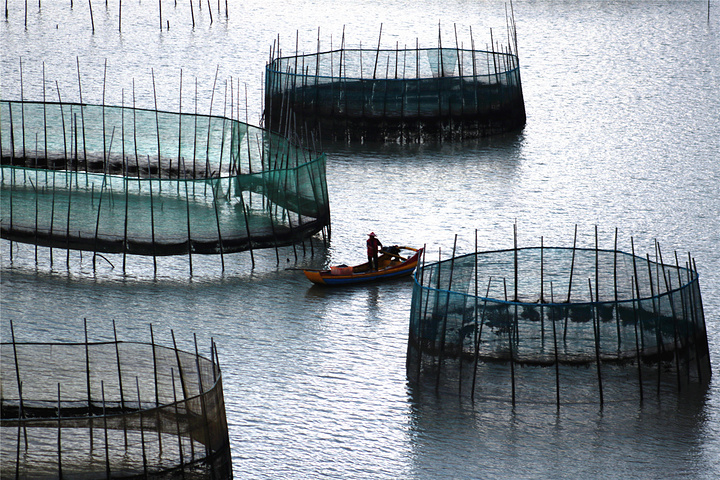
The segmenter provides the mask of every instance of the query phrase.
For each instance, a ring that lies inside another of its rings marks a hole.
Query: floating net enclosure
[[[411,48],[381,49],[345,48],[324,52],[272,58],[266,67],[265,106],[265,124],[275,131],[283,131],[290,127],[317,130],[323,138],[346,142],[371,140],[376,141],[413,142],[481,137],[520,129],[526,122],[518,56],[510,48],[481,50],[460,48],[444,48],[440,45],[436,48]]]
[[[317,233],[329,231],[330,220],[324,156],[257,127],[223,117],[84,104],[2,101],[0,105],[0,149],[3,155],[1,180],[2,238],[49,247],[142,255],[217,254],[294,244]]]
[[[421,266],[416,273],[411,310],[406,371],[410,380],[418,384],[468,395],[513,401],[571,403],[641,400],[649,394],[658,395],[687,388],[690,384],[705,384],[710,378],[709,350],[697,273],[689,261],[672,265],[663,263],[661,258],[653,260],[615,250],[549,247],[533,247],[473,253]]]
[[[153,344],[117,341],[100,343],[0,343],[1,389],[0,449],[2,478],[232,478],[230,450],[220,370],[214,346],[210,360],[201,356]]]

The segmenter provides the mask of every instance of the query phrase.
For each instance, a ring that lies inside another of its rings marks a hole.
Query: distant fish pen
[[[325,139],[348,142],[371,140],[407,143],[431,140],[456,140],[481,137],[518,130],[524,126],[526,119],[518,56],[511,43],[504,47],[496,44],[487,50],[475,49],[471,31],[471,48],[467,49],[456,43],[454,48],[443,47],[440,40],[437,48],[413,48],[381,49],[378,42],[378,49],[346,48],[343,41],[339,49],[329,51],[283,57],[279,48],[273,49],[266,68],[265,89],[265,125],[274,131],[283,131],[289,126],[317,131]]]
[[[597,238],[595,248],[538,246],[490,251],[472,253],[423,265],[416,271],[410,319],[407,364],[407,377],[417,385],[466,396],[515,401],[564,404],[641,401],[651,393],[659,398],[670,393],[708,384],[711,373],[708,344],[697,270],[690,256],[682,262],[675,253],[675,265],[665,264],[658,244],[653,259],[618,250],[616,237],[614,250],[598,249]]]
[[[192,265],[192,254],[220,254],[299,244],[319,232],[330,234],[330,220],[325,155],[270,132],[226,117],[168,112],[125,107],[56,102],[4,101],[0,101],[0,144],[2,171],[0,178],[2,216],[0,220],[2,239],[54,248],[123,254],[123,266],[126,254],[154,256],[189,255]]]
[[[155,344],[151,327],[150,343],[115,341],[94,343],[87,342],[87,325],[84,343],[41,343],[17,342],[13,331],[12,342],[0,343],[1,391],[0,446],[2,459],[0,477],[5,478],[232,478],[231,457],[220,370],[214,342],[209,359],[195,354]]]

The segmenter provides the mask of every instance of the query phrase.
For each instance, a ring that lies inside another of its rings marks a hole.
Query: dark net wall
[[[509,53],[443,48],[419,49],[379,50],[345,49],[308,55],[276,58],[266,66],[266,87],[265,108],[266,120],[273,130],[282,131],[288,118],[300,125],[317,129],[325,137],[344,140],[368,139],[381,140],[416,140],[426,138],[470,138],[516,130],[524,126],[526,118],[517,56]]]
[[[118,342],[111,343],[71,344],[1,343],[0,348],[2,365],[1,473],[3,478],[117,478],[137,476],[207,478],[228,478],[232,477],[229,442],[220,370],[215,361],[185,352],[149,344]]]
[[[407,372],[410,380],[469,393],[515,400],[516,395],[529,401],[593,401],[634,399],[657,389],[677,390],[688,384],[706,382],[710,375],[708,344],[697,273],[690,266],[670,265],[617,251],[555,248],[527,248],[472,254],[424,266],[416,274],[410,321]]]
[[[0,145],[2,153],[2,238],[52,247],[103,252],[148,255],[173,255],[189,253],[222,253],[292,244],[328,227],[330,221],[324,155],[314,153],[267,131],[227,118],[163,112],[108,106],[4,101],[0,103]]]

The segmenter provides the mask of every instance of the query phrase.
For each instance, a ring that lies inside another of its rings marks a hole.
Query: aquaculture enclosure
[[[54,248],[143,255],[217,254],[294,244],[321,231],[329,231],[329,207],[325,173],[326,157],[257,127],[223,117],[95,105],[40,102],[1,101],[0,106],[0,149],[2,153],[1,195],[2,201],[2,238]]]
[[[368,140],[402,142],[473,138],[521,129],[526,120],[518,57],[511,47],[492,47],[487,50],[475,49],[472,39],[470,48],[455,47],[415,48],[376,49],[346,48],[317,53],[271,58],[266,68],[265,105],[266,124],[274,131],[283,131],[289,126],[316,130],[325,138],[348,142]]]
[[[230,450],[220,370],[214,345],[209,359],[192,353],[148,343],[117,341],[100,343],[46,343],[4,342],[0,345],[1,389],[0,450],[2,478],[232,478]]]
[[[473,397],[477,395],[511,401],[566,403],[641,400],[650,393],[658,396],[694,385],[705,385],[711,376],[707,338],[697,271],[689,258],[681,262],[676,253],[673,265],[664,263],[659,245],[653,257],[593,248],[534,247],[473,253],[424,265],[416,271],[411,312],[406,372],[412,382]]]

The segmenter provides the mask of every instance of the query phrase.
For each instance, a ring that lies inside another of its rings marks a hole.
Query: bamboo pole
[[[601,369],[600,342],[600,338],[599,326],[600,320],[597,314],[597,302],[592,308],[592,324],[594,336],[595,350],[596,364],[597,372],[600,403],[601,410],[603,408],[604,402],[603,387]],[[592,302],[593,294],[592,283],[590,279],[588,279],[589,294]]]
[[[544,295],[544,238],[545,237],[541,236],[540,253],[540,295],[539,299],[540,307],[541,337],[541,342],[544,347],[545,336],[544,325],[545,318],[544,313],[544,306],[545,302]]]
[[[679,360],[680,348],[678,334],[678,321],[674,298],[674,293],[672,290],[672,280],[666,271],[659,243],[656,242],[656,246],[662,269],[662,274],[671,310],[671,314],[673,319],[673,353],[675,360],[675,366],[678,392],[681,392],[681,381]]]
[[[22,383],[20,374],[19,369],[19,364],[17,350],[17,344],[15,338],[14,329],[14,325],[11,318],[10,323],[12,344],[13,346],[13,353],[15,366],[16,380],[18,388],[19,398],[19,409],[18,416],[19,420],[25,419],[25,414],[24,403],[22,395]],[[27,432],[25,424],[23,422],[23,427],[26,449],[28,444],[27,439]]]
[[[698,374],[698,379],[701,384],[703,381],[700,353],[700,344],[698,336],[698,325],[699,321],[698,317],[697,306],[696,290],[697,280],[692,280],[692,260],[688,251],[688,261],[686,265],[687,277],[687,282],[690,287],[690,296],[689,307],[693,337],[693,341],[695,348],[696,363]]]
[[[124,414],[126,412],[126,408],[122,378],[121,362],[120,358],[119,345],[116,328],[115,320],[113,320],[113,328],[114,340],[116,355],[118,378],[119,389],[121,406],[121,410]],[[126,420],[123,414],[123,427],[126,449],[127,447],[127,435]]]
[[[685,301],[685,297],[686,287],[684,289],[677,251],[674,252],[675,260],[675,268],[677,272],[678,282],[678,290],[680,297],[683,322],[687,326],[687,320],[689,316],[688,307],[688,302]],[[688,383],[690,382],[690,351],[689,346],[685,350],[686,374]],[[689,338],[688,340],[689,333],[686,326],[684,338],[687,347]]]
[[[480,317],[480,322],[478,327],[477,312],[475,312],[475,328],[477,332],[475,343],[475,356],[474,363],[473,380],[471,390],[471,401],[474,401],[475,388],[479,358],[479,348],[482,338],[482,333],[484,322],[482,321],[484,317],[489,294],[490,287],[492,282],[492,277],[490,277],[483,302],[483,308]],[[477,296],[477,285],[476,287],[476,298]]]
[[[63,479],[62,462],[62,448],[61,431],[62,427],[61,406],[61,387],[58,381],[57,388],[57,413],[58,411],[57,420],[57,447],[58,469],[58,478]]]
[[[135,379],[138,403],[138,411],[140,427],[141,441],[142,450],[143,466],[144,477],[148,479],[148,466],[146,450],[144,434],[143,417],[143,410],[140,393],[139,384],[139,380],[136,375]]]
[[[174,414],[176,427],[176,431],[178,443],[178,449],[180,460],[181,470],[183,475],[182,476],[184,479],[184,454],[182,440],[182,436],[180,426],[180,416],[179,412],[177,394],[175,380],[174,370],[175,369],[171,368],[171,379],[173,391],[173,398]],[[192,438],[190,441],[192,442]]]
[[[92,32],[94,35],[95,30],[94,26],[94,22],[92,6],[91,0],[88,0],[89,6],[90,16],[92,28]]]
[[[423,339],[424,329],[423,331],[424,324],[427,318],[428,306],[429,308],[430,289],[426,288],[424,311],[421,303],[420,307],[421,311],[418,326],[419,333],[418,338],[418,343],[419,347],[416,377],[419,381],[421,370],[422,361]],[[424,276],[426,268],[426,248],[424,248],[422,260],[421,281],[421,287],[425,288],[424,285]],[[432,280],[431,276],[428,280],[428,286]],[[433,294],[437,295],[437,291]]]
[[[640,402],[642,406],[644,396],[642,372],[642,362],[641,347],[638,330],[639,317],[638,316],[635,302],[640,300],[638,297],[632,299],[632,306],[634,321],[635,342],[636,350],[636,360],[638,368],[638,376],[639,388]],[[634,286],[637,289],[635,277],[631,276],[631,292]]]
[[[25,117],[24,113],[25,109],[24,96],[24,89],[23,72],[22,59],[20,59],[20,76],[21,98],[21,120],[23,151],[23,162],[27,161],[26,145],[25,122]]]
[[[153,183],[153,179],[151,175],[151,170],[149,154],[147,156],[148,182],[149,186],[150,208],[151,232],[151,239],[153,260],[154,274],[157,275],[156,248],[155,230],[154,217],[154,206]]]
[[[205,395],[205,391],[203,383],[199,360],[200,358],[198,350],[197,337],[195,333],[193,335],[195,350],[195,360],[198,379],[198,394],[200,398],[202,419],[202,428],[204,437],[205,453],[206,458],[210,458],[210,437],[208,425],[207,410]]]
[[[615,237],[613,255],[614,253],[613,264],[613,273],[614,295],[615,305],[614,314],[616,322],[617,338],[617,351],[620,352],[622,344],[621,330],[620,325],[620,317],[618,309],[619,303],[618,284],[617,267],[618,245],[618,229],[616,226],[615,231]]]
[[[90,428],[89,427],[90,439],[90,450],[92,453],[93,447],[93,436],[92,405],[90,373],[89,346],[87,328],[87,321],[85,317],[83,320],[84,326],[85,344],[84,342],[85,350],[86,378],[87,397],[88,403],[88,412]]]
[[[638,299],[638,308],[642,307],[640,300],[641,296],[640,292],[639,279],[637,268],[637,258],[635,254],[634,243],[633,237],[631,237],[631,251],[633,263],[633,275],[635,279],[636,298]],[[644,351],[644,329],[640,328],[640,341],[642,350]],[[643,316],[638,316],[638,318],[641,323],[640,327],[642,327]]]
[[[652,302],[653,316],[655,320],[654,324],[656,346],[657,364],[658,368],[657,373],[657,394],[660,395],[661,380],[662,372],[662,354],[664,350],[662,338],[660,331],[659,308],[658,310],[657,301],[655,294],[652,273],[651,263],[649,254],[646,254],[646,258],[648,271],[650,292]]]
[[[571,263],[569,280],[568,287],[568,292],[567,296],[566,303],[570,304],[573,276],[575,259],[577,239],[577,223],[575,229],[573,245]],[[567,335],[568,321],[568,315],[566,311],[565,318],[564,327],[563,340],[566,340]]]
[[[558,350],[557,335],[556,322],[555,313],[550,320],[551,320],[553,332],[554,356],[555,375],[556,385],[556,400],[557,410],[559,411],[561,402],[560,399],[560,385],[559,362]],[[553,286],[553,282],[551,280],[550,285],[550,302],[553,306],[551,312],[557,312],[554,302]]]
[[[151,346],[152,350],[153,364],[153,375],[155,394],[155,407],[157,427],[159,456],[162,456],[162,432],[159,427],[161,422],[159,406],[160,407],[157,367],[157,361],[156,348],[154,340],[154,335],[152,323],[149,324],[150,330]]]
[[[122,145],[122,155],[123,179],[125,194],[124,224],[123,229],[123,274],[126,274],[126,260],[128,249],[128,238],[127,234],[128,230],[129,206],[129,190],[130,186],[129,173],[129,163],[125,153],[125,116],[124,93],[124,88],[121,93],[122,100],[121,115],[121,123],[122,127],[121,131]],[[139,178],[139,170],[137,173]]]
[[[508,326],[508,343],[510,359],[511,375],[511,399],[513,407],[515,407],[516,395],[515,372],[515,366],[513,348],[513,344],[512,333],[514,329],[513,326]],[[505,295],[506,309],[506,320],[509,320],[509,308],[507,308],[507,304],[508,300],[507,291],[506,279],[503,277],[503,283]]]
[[[378,40],[378,46],[376,52],[376,56],[373,73],[373,81],[376,77],[376,74],[379,56],[381,41],[382,29],[383,25],[381,22],[380,29]]]
[[[103,424],[104,438],[105,454],[106,476],[107,480],[111,478],[110,458],[109,451],[108,431],[107,420],[106,403],[104,387],[104,381],[101,380],[101,386],[102,408]]]

